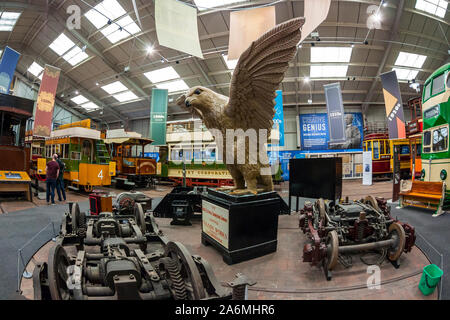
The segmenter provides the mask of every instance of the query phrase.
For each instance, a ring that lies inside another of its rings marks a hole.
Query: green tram
[[[423,114],[422,153],[422,163],[421,180],[427,182],[445,182],[446,194],[444,201],[444,206],[447,207],[450,203],[450,192],[449,188],[450,182],[450,161],[449,138],[450,106],[450,62],[436,70],[425,82],[423,92],[423,103],[422,110]]]

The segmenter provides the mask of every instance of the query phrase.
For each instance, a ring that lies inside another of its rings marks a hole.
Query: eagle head
[[[217,94],[213,91],[207,88],[201,86],[197,86],[188,90],[186,94],[179,97],[176,101],[177,105],[185,108],[197,114],[202,118],[213,108],[214,102],[217,98]]]

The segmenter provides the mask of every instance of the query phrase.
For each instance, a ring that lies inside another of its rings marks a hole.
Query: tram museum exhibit
[[[221,300],[220,304],[246,307],[245,300],[272,300],[450,300],[449,256],[450,168],[449,132],[450,110],[450,6],[448,0],[287,0],[283,1],[225,0],[67,0],[15,0],[0,3],[0,296],[1,300],[159,300],[157,307],[175,299],[177,315],[190,315],[197,300]]]

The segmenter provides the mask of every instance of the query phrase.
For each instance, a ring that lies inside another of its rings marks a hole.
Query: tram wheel
[[[336,266],[338,261],[339,245],[338,235],[336,231],[332,229],[332,231],[328,233],[327,240],[327,254],[325,266],[326,266],[327,270],[333,270]]]
[[[395,246],[390,248],[388,251],[388,257],[390,261],[397,261],[401,255],[404,249],[406,240],[405,232],[403,228],[399,223],[395,222],[390,225],[389,230],[389,235],[391,239],[395,234],[398,238]]]
[[[70,264],[69,259],[65,250],[60,244],[58,244],[51,248],[49,253],[48,268],[48,273],[49,289],[52,300],[70,300],[70,295],[69,290],[66,283],[68,278],[67,268]]]
[[[143,210],[142,206],[141,204],[136,202],[134,205],[134,217],[135,215],[137,225],[139,226],[143,234],[145,234],[146,230],[145,216]]]

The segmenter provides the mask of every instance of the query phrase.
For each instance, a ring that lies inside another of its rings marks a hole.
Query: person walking
[[[59,175],[59,166],[56,160],[58,158],[56,154],[52,155],[52,160],[47,163],[46,170],[46,195],[47,205],[51,204],[50,203],[50,195],[51,197],[52,205],[55,205],[54,197],[55,195],[56,181]]]
[[[57,160],[56,160],[59,166],[59,174],[56,180],[56,188],[58,196],[58,200],[59,202],[66,201],[66,195],[65,191],[64,178],[65,164],[60,158],[59,154],[57,154]],[[61,198],[61,194],[62,192],[62,196]]]

